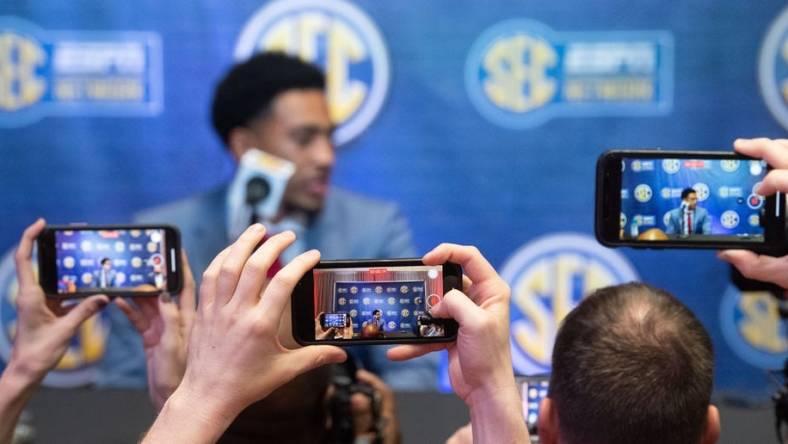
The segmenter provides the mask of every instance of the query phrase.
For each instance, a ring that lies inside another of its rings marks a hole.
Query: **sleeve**
[[[97,372],[96,385],[100,387],[125,388],[145,388],[147,384],[146,362],[140,336],[125,316],[113,303],[107,307],[109,318],[109,333],[107,338],[103,357],[98,366]]]
[[[711,220],[708,214],[709,213],[705,211],[703,219],[702,233],[705,234],[712,234],[711,231]]]
[[[389,360],[386,356],[386,351],[394,346],[370,346],[369,358],[371,358],[373,368],[367,369],[381,376],[384,381],[395,391],[436,391],[438,387],[438,374],[440,355],[437,351],[421,357],[406,361],[397,362]]]
[[[674,215],[672,210],[669,214],[668,221],[666,228],[666,234],[676,234],[676,226],[674,220]]]

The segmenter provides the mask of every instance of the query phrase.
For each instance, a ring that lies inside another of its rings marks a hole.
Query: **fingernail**
[[[254,223],[256,224],[252,225],[252,230],[256,232],[261,232],[265,230],[265,229],[263,225],[259,223]]]

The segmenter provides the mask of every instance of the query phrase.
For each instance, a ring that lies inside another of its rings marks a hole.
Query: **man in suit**
[[[711,234],[711,222],[707,211],[703,208],[697,206],[698,199],[696,191],[692,188],[685,188],[681,194],[682,203],[679,208],[674,209],[669,212],[666,234],[686,236],[694,234]]]
[[[94,272],[93,273],[94,285],[99,289],[114,287],[117,273],[116,271],[112,269],[112,264],[111,259],[105,257],[100,260],[100,269]]]
[[[294,163],[295,171],[287,183],[279,212],[274,218],[261,221],[272,235],[285,230],[294,230],[298,239],[282,256],[282,262],[287,263],[298,254],[313,248],[320,250],[324,259],[414,257],[415,253],[407,223],[394,204],[365,197],[328,185],[336,156],[331,137],[334,126],[330,119],[324,89],[324,74],[314,66],[283,54],[263,53],[233,67],[216,88],[212,110],[213,126],[237,163],[247,151],[256,148]],[[212,259],[239,235],[228,221],[237,220],[236,214],[229,214],[228,185],[207,193],[140,213],[135,221],[142,223],[168,223],[178,226],[195,275],[199,277]],[[144,387],[146,382],[145,360],[139,335],[118,310],[111,310],[112,327],[98,382],[102,386],[127,387]],[[355,347],[351,353],[366,369],[378,374],[394,389],[433,390],[437,383],[438,358],[434,355],[407,362],[389,362],[385,355],[387,347]],[[281,390],[301,384],[303,390],[294,390],[307,396],[271,396],[265,401],[275,404],[285,398],[309,404],[321,389],[323,383],[308,377],[298,379]],[[282,415],[292,415],[287,409],[279,409]],[[289,330],[289,316],[282,324]]]

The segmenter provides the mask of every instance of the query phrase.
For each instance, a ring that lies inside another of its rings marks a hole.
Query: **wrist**
[[[476,387],[469,392],[463,399],[470,410],[477,406],[486,405],[492,402],[506,401],[509,402],[514,399],[519,400],[520,399],[514,377],[513,372],[508,371],[506,372],[493,372],[484,380],[483,384]]]
[[[232,409],[215,400],[212,396],[200,394],[186,387],[179,387],[165,402],[158,417],[144,440],[147,443],[182,441],[187,442],[203,443],[216,442],[240,412],[239,410]]]
[[[228,402],[224,402],[223,398],[214,393],[196,390],[187,384],[181,384],[165,402],[165,406],[173,400],[173,407],[178,409],[187,411],[189,415],[198,417],[196,418],[202,422],[228,426],[243,409],[243,407],[237,407]]]
[[[7,364],[2,376],[2,381],[4,385],[21,391],[28,389],[32,390],[39,385],[46,375],[47,370],[41,370],[33,367],[21,360],[12,356]]]
[[[495,391],[478,390],[470,394],[467,401],[469,408],[473,434],[473,443],[479,443],[497,442],[512,443],[529,442],[529,437],[522,408],[522,402],[514,382],[508,387],[501,387]]]

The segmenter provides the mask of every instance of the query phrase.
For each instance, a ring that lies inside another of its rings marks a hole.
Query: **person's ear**
[[[712,444],[718,441],[720,433],[720,419],[718,410],[714,405],[709,405],[707,412],[706,424],[701,441],[702,444]]]
[[[557,411],[555,405],[549,397],[545,397],[540,403],[537,429],[540,441],[540,444],[557,444],[559,436]]]
[[[236,163],[238,163],[243,155],[251,148],[260,148],[255,145],[257,144],[256,137],[251,129],[244,127],[235,127],[229,133],[227,141],[227,145]]]

